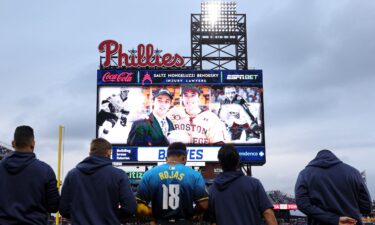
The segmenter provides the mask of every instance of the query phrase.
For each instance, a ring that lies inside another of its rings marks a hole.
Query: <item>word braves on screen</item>
[[[184,58],[177,53],[173,55],[169,53],[163,55],[159,54],[163,51],[154,48],[152,44],[143,45],[145,44],[139,44],[136,50],[135,49],[127,51],[131,54],[123,53],[123,46],[114,40],[105,40],[99,44],[98,48],[100,53],[105,53],[105,60],[103,64],[104,67],[108,67],[111,66],[111,62],[114,58],[114,56],[117,56],[117,66],[120,67],[124,66],[127,67],[182,67],[184,64]]]
[[[130,163],[146,163],[165,162],[168,144],[175,142],[184,142],[188,148],[187,158],[188,162],[217,162],[217,155],[220,148],[223,144],[232,144],[236,146],[243,163],[249,163],[255,165],[262,165],[266,160],[262,70],[205,70],[163,69],[133,69],[110,68],[97,70],[97,137],[104,138],[113,144],[112,160],[117,162]],[[114,46],[106,50],[115,52]],[[106,43],[106,48],[112,44]]]

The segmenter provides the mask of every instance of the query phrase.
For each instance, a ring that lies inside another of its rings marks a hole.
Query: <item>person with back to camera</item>
[[[32,128],[28,126],[20,126],[15,129],[12,145],[15,151],[0,161],[0,191],[2,194],[0,197],[0,224],[44,225],[47,224],[49,213],[53,213],[57,212],[59,204],[59,196],[55,174],[51,167],[47,164],[37,159],[34,153],[35,143],[34,136],[34,132]]]
[[[309,225],[362,225],[361,217],[361,213],[366,214],[371,213],[371,199],[365,183],[358,170],[344,163],[340,160],[329,150],[320,150],[317,155],[299,174],[295,187],[296,202],[299,210],[307,215]]]
[[[167,163],[153,168],[145,173],[141,180],[136,197],[138,201],[138,210],[140,215],[151,216],[156,220],[156,224],[185,224],[192,224],[193,216],[207,210],[208,204],[208,194],[205,188],[205,181],[200,173],[184,165],[187,159],[187,152],[186,145],[180,142],[176,142],[169,145],[167,152]],[[152,213],[148,205],[151,201]],[[197,206],[193,209],[193,203]]]
[[[123,170],[113,167],[110,157],[112,149],[111,143],[102,138],[93,139],[90,145],[90,156],[86,158],[67,174],[62,188],[61,197],[60,212],[63,217],[71,220],[72,224],[97,225],[119,225],[121,220],[133,215],[136,209],[136,201],[130,186],[130,183],[126,174]]]
[[[267,195],[260,181],[257,179],[247,176],[245,176],[243,172],[239,170],[240,157],[237,151],[233,145],[226,144],[221,147],[218,153],[219,162],[223,170],[218,176],[209,190],[209,212],[212,224],[223,225],[258,225],[262,224],[262,215],[267,225],[278,225],[273,210],[273,206],[269,200]]]

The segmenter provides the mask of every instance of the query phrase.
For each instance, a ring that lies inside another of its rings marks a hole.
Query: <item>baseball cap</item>
[[[170,97],[172,100],[173,98],[173,94],[168,90],[164,88],[160,88],[158,89],[153,93],[154,97],[155,98],[161,95],[166,95]]]
[[[195,86],[183,86],[182,89],[182,94],[186,93],[188,91],[197,92],[198,94],[198,96],[201,92],[199,88]]]
[[[175,142],[171,144],[170,144],[167,151],[167,155],[169,155],[171,153],[181,153],[185,155],[187,155],[187,151],[186,146],[184,143],[180,142]]]

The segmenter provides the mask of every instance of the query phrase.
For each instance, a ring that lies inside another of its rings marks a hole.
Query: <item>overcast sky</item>
[[[375,107],[374,103],[375,95],[375,0],[347,0],[323,1],[276,0],[238,0],[238,13],[247,13],[247,24],[249,67],[263,69],[264,79],[267,164],[253,169],[254,176],[262,181],[266,190],[281,190],[292,195],[298,173],[322,148],[330,149],[343,161],[367,173],[369,190],[375,199]],[[96,0],[74,1],[24,1],[2,0],[0,4],[0,66],[1,70],[0,91],[0,141],[10,144],[15,127],[24,124],[34,126],[37,142],[36,153],[38,158],[47,162],[56,170],[57,163],[58,125],[65,125],[64,146],[64,174],[87,155],[90,140],[95,137],[96,85],[96,73],[99,63],[98,43],[107,39],[113,39],[123,44],[128,50],[142,43],[152,43],[165,52],[178,53],[184,56],[190,56],[190,13],[200,13],[200,0],[138,0],[100,1]]]

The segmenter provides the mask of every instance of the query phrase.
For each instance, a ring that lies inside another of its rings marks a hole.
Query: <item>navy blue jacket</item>
[[[62,188],[60,208],[60,212],[62,216],[71,220],[72,224],[97,225],[105,225],[103,224],[113,225],[120,224],[120,220],[126,216],[134,214],[136,209],[136,201],[132,191],[130,185],[127,175],[123,170],[113,167],[110,159],[106,157],[95,156],[91,156],[86,158],[67,174]]]
[[[340,161],[333,153],[328,150],[322,150],[317,155],[300,173],[295,188],[295,193],[298,209],[307,215],[309,225],[337,225],[340,216],[348,216],[358,220],[357,224],[361,225],[361,213],[368,214],[371,210],[371,199],[366,186],[359,172],[354,168]]]
[[[1,161],[0,162],[0,224],[7,224],[11,225],[20,224],[25,224],[36,225],[47,224],[48,214],[51,213],[57,212],[59,203],[59,194],[57,189],[56,178],[54,173],[51,167],[45,163],[36,159],[35,154],[33,153],[13,152]]]
[[[244,224],[253,225],[257,225],[262,224],[261,216],[266,209],[273,208],[261,183],[259,180],[245,175],[240,171],[228,171],[220,174],[218,176],[209,190],[209,211],[212,222],[215,222],[219,225],[246,225]]]

